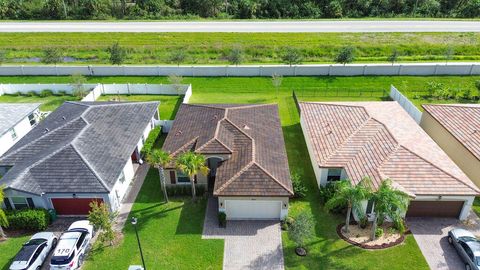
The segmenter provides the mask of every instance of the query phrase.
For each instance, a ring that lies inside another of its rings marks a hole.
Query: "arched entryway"
[[[214,187],[215,180],[217,169],[223,160],[222,158],[218,157],[209,157],[207,160],[207,165],[209,169],[208,180],[208,187],[207,187],[209,192],[212,192]]]

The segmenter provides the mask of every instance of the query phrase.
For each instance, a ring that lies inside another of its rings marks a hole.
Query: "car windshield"
[[[25,246],[30,245],[39,245],[47,241],[48,240],[42,239],[32,239],[30,240],[24,244]]]
[[[475,237],[466,236],[462,236],[464,237],[459,237],[459,241],[460,240],[464,242],[478,241],[477,240]]]

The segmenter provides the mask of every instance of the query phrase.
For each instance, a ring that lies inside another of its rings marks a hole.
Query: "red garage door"
[[[464,205],[464,201],[411,201],[408,210],[406,214],[407,217],[447,217],[458,218]]]
[[[103,200],[99,198],[52,198],[52,203],[58,215],[88,215],[90,208],[89,204],[93,201],[103,202]]]

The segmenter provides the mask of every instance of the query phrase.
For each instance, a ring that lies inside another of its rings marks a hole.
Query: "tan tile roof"
[[[423,105],[423,108],[462,144],[478,159],[480,160],[480,105],[476,104],[467,104],[469,105],[461,104],[439,105],[435,105]]]
[[[217,170],[214,191],[214,195],[219,196],[292,196],[293,192],[284,141],[278,111],[277,105],[238,105],[218,104],[204,105],[182,104],[179,109],[177,116],[162,148],[174,156],[189,150],[204,154],[227,154],[231,157],[222,163]]]
[[[396,186],[413,195],[477,195],[479,190],[442,150],[416,123],[400,106],[397,102],[358,102],[326,103],[300,102],[301,117],[305,123],[304,132],[308,132],[314,152],[314,157],[320,167],[341,167],[345,169],[349,178],[355,183],[367,176],[371,178],[376,188],[382,179],[389,178],[395,181]]]

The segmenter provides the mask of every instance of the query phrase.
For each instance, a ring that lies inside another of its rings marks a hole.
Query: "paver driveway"
[[[284,264],[280,225],[278,221],[228,221],[226,228],[219,228],[217,214],[217,202],[216,198],[209,198],[204,225],[202,238],[207,239],[225,239],[223,266],[223,270],[236,270],[255,269],[284,270]]]
[[[407,223],[414,236],[414,237],[429,265],[431,269],[466,269],[461,259],[456,252],[455,248],[448,243],[447,237],[448,231],[455,227],[465,228],[473,233],[477,236],[480,236],[480,220],[472,211],[467,220],[462,222],[456,219],[450,218],[407,218]]]

